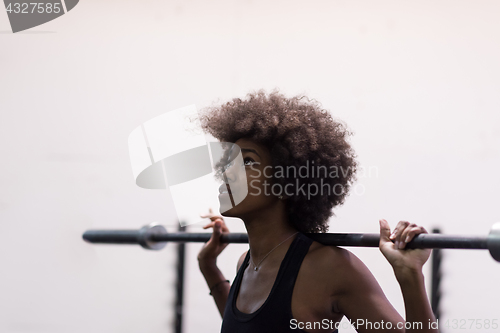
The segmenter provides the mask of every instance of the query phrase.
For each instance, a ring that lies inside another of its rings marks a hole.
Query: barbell
[[[136,230],[88,230],[83,235],[84,240],[91,243],[120,244],[140,244],[143,248],[151,250],[159,250],[165,247],[168,242],[207,242],[211,237],[212,233],[198,233],[184,232],[170,233],[161,225],[153,223]],[[489,251],[494,260],[500,262],[500,222],[493,225],[488,236],[458,236],[438,234],[417,234],[405,247],[411,249],[420,248],[461,249],[481,249]],[[305,233],[306,236],[324,245],[362,247],[378,247],[380,235],[375,233]],[[231,233],[222,235],[219,240],[223,243],[248,243],[248,235],[244,233]]]

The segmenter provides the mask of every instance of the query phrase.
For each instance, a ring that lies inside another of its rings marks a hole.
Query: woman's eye
[[[244,165],[250,165],[257,164],[257,165],[261,163],[255,162],[252,158],[248,158],[248,157],[244,159]],[[247,162],[250,162],[250,164],[247,164]]]
[[[261,163],[255,161],[251,158],[247,158],[249,157],[243,159],[244,163],[243,163],[242,167],[247,166],[251,166],[255,164],[258,165]],[[224,172],[226,172],[234,165],[235,161],[234,160],[221,167],[221,171]]]

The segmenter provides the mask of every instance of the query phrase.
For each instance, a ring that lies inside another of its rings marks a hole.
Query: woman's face
[[[272,175],[270,151],[265,147],[248,139],[242,138],[235,142],[238,147],[233,147],[230,159],[232,161],[239,151],[238,146],[241,150],[243,164],[239,163],[242,160],[236,160],[230,164],[224,173],[226,184],[222,184],[219,190],[219,200],[221,205],[220,210],[221,215],[242,218],[260,210],[267,208],[279,200],[277,196],[271,193]],[[238,204],[238,198],[245,198]],[[229,192],[225,192],[228,188]],[[246,190],[248,192],[245,197]]]

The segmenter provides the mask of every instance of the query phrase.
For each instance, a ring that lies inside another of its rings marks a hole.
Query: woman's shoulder
[[[303,265],[310,275],[318,278],[322,278],[335,284],[336,283],[338,287],[342,286],[347,288],[352,282],[360,280],[364,274],[371,274],[365,264],[354,254],[349,250],[335,246],[329,246],[313,241],[308,253],[304,259]]]
[[[240,267],[243,263],[248,252],[248,250],[246,251],[242,254],[238,260],[237,265],[237,271],[239,271]]]
[[[313,241],[308,252],[307,256],[319,265],[326,265],[330,267],[340,265],[344,266],[348,266],[354,264],[354,261],[359,260],[352,252],[346,249],[336,246],[324,245],[316,241]]]

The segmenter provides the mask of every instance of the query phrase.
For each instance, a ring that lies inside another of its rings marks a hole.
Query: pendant
[[[257,271],[258,269],[258,267],[256,267],[255,266],[254,271]]]

